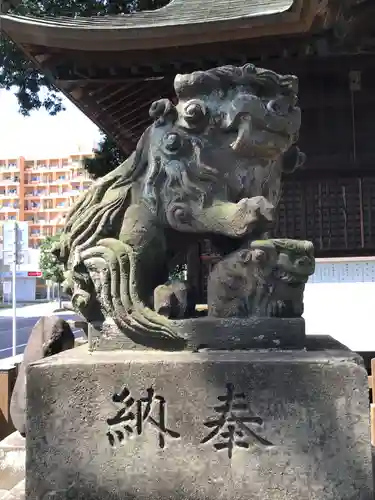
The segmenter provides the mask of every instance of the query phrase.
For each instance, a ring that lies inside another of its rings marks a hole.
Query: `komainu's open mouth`
[[[276,130],[264,123],[254,121],[250,119],[245,121],[243,121],[239,127],[236,139],[232,142],[231,147],[238,155],[250,156],[255,153],[265,157],[272,157],[281,153],[289,148],[291,144],[291,137],[285,130]]]

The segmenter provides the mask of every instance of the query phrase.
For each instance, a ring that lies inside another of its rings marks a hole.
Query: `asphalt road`
[[[17,310],[17,350],[16,354],[22,354],[25,348],[32,329],[41,316],[51,314],[52,312],[51,308],[46,308],[45,312],[39,308],[41,306],[28,306],[24,312],[22,307]],[[10,310],[0,310],[0,359],[3,359],[12,356],[12,318]],[[65,319],[77,319],[77,316],[70,314],[63,314],[59,313],[59,315]],[[74,333],[78,336],[82,336],[82,331],[77,329]],[[35,313],[33,310],[34,307]]]

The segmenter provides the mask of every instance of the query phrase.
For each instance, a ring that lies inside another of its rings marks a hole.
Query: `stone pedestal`
[[[29,367],[27,382],[27,423],[26,498],[30,500],[121,500],[125,499],[182,500],[372,500],[372,490],[367,375],[357,356],[347,350],[289,351],[212,351],[196,352],[118,351],[89,353],[86,346],[37,362]]]

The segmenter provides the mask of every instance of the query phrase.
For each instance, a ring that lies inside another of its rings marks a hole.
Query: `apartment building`
[[[83,167],[83,159],[93,155],[80,153],[64,158],[32,159],[19,158],[0,160],[0,225],[7,220],[27,221],[29,225],[29,247],[38,248],[45,237],[54,235],[62,229],[68,211],[81,192],[88,188],[92,181]]]

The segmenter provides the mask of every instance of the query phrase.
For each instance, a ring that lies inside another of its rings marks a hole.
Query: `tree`
[[[46,109],[52,116],[64,110],[61,94],[47,78],[39,73],[10,40],[0,37],[0,87],[14,91],[19,104],[19,111],[26,117],[33,110]],[[124,13],[131,13],[141,10],[153,10],[167,5],[171,0],[22,0],[19,5],[10,9],[10,13],[26,16],[66,16],[70,17],[81,16],[93,16],[114,15]],[[94,178],[107,173],[109,167],[106,166],[107,171],[102,173],[100,168],[104,168],[106,157],[113,162],[123,155],[112,139],[103,136],[103,140],[98,149],[97,166],[94,159],[88,164]],[[117,166],[121,160],[117,164],[111,163],[112,167]]]
[[[122,163],[127,158],[124,154],[117,146],[114,140],[107,136],[103,136],[103,137],[99,144],[97,149],[94,150],[95,156],[94,158],[89,158],[85,159],[84,164],[85,168],[93,179],[96,179],[105,175]]]
[[[64,280],[64,274],[62,265],[58,263],[57,259],[51,252],[52,248],[60,239],[60,235],[58,234],[54,236],[47,236],[42,243],[40,249],[40,256],[39,263],[43,278],[47,281],[51,281],[58,285],[59,307],[61,307],[61,292],[60,294],[61,285]]]
[[[185,264],[177,264],[176,267],[169,272],[169,279],[172,280],[176,280],[185,281],[187,270],[187,265]]]

